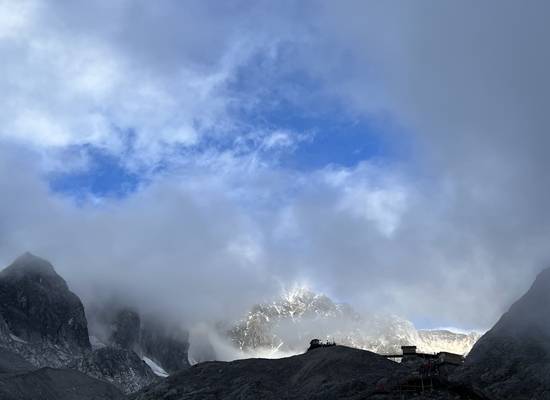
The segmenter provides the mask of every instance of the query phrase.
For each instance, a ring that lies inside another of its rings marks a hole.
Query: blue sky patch
[[[384,136],[380,129],[380,121],[375,121],[349,114],[339,99],[326,93],[323,80],[313,77],[302,70],[288,70],[285,58],[292,56],[292,49],[282,44],[275,57],[259,53],[237,71],[233,80],[228,83],[227,89],[238,97],[253,98],[259,102],[248,108],[248,102],[238,103],[231,112],[243,126],[253,129],[264,129],[269,131],[282,130],[301,136],[307,136],[310,140],[296,140],[297,145],[285,153],[281,152],[279,160],[280,167],[302,171],[320,169],[330,164],[336,164],[346,167],[352,167],[361,161],[376,158],[387,158],[392,156]]]
[[[285,64],[288,51],[283,45],[276,58],[260,52],[239,69],[232,80],[226,82],[226,89],[237,101],[233,102],[228,110],[230,117],[235,123],[235,129],[229,134],[220,134],[214,130],[201,132],[201,126],[196,127],[201,135],[200,140],[192,146],[171,143],[168,159],[158,159],[156,165],[147,166],[148,171],[154,175],[176,173],[185,162],[176,167],[178,157],[191,163],[196,157],[214,150],[221,153],[229,149],[237,158],[259,150],[258,154],[265,158],[266,165],[301,172],[308,172],[324,168],[332,164],[350,168],[365,160],[380,159],[391,162],[397,155],[392,149],[384,130],[394,130],[388,122],[364,116],[350,115],[338,98],[328,95],[324,88],[324,82],[309,75],[304,71],[288,69]],[[127,157],[133,152],[137,133],[132,129],[125,131],[115,127],[112,133],[119,136],[126,153],[118,157],[90,145],[78,147],[78,152],[83,153],[91,160],[87,170],[55,174],[48,177],[50,186],[53,191],[80,198],[113,196],[124,197],[135,191],[144,178],[138,173],[131,172],[123,166],[122,157]],[[261,148],[262,135],[277,131],[281,131],[296,137],[291,138],[292,146]]]
[[[90,164],[88,169],[83,171],[64,173],[57,173],[53,174],[48,177],[50,187],[53,191],[76,197],[78,199],[84,199],[91,195],[98,197],[114,196],[119,198],[135,191],[140,181],[140,177],[124,168],[118,158],[111,155],[107,154],[99,149],[89,146],[84,146],[87,154],[90,158]]]

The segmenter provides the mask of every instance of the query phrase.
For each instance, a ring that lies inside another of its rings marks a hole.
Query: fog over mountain
[[[395,316],[362,315],[346,303],[335,303],[325,295],[313,293],[305,287],[295,286],[277,302],[258,304],[237,324],[224,333],[224,323],[215,324],[220,335],[214,335],[205,328],[191,336],[176,324],[168,325],[156,316],[142,316],[135,308],[121,307],[113,300],[86,313],[78,296],[70,291],[65,281],[48,261],[27,252],[0,272],[0,395],[7,400],[24,398],[57,399],[172,399],[195,398],[254,399],[258,396],[272,398],[377,398],[460,399],[550,399],[548,376],[548,315],[550,268],[543,270],[525,295],[470,349],[479,336],[474,333],[467,336],[442,330],[416,330],[411,322]],[[300,349],[305,339],[332,335],[339,342],[312,340],[306,352]],[[423,353],[410,352],[401,345],[416,344]],[[469,353],[466,358],[448,351]],[[393,355],[382,356],[364,348]],[[226,354],[218,350],[224,340]],[[233,359],[228,357],[229,348],[233,348]],[[387,360],[397,356],[401,362]]]
[[[224,336],[243,353],[239,358],[246,356],[259,356],[272,358],[302,353],[309,339],[318,338],[323,341],[371,351],[379,354],[392,355],[402,354],[402,346],[415,346],[420,353],[432,354],[444,351],[457,354],[467,355],[481,335],[475,332],[465,334],[441,330],[417,330],[412,322],[396,316],[380,314],[361,314],[346,303],[335,303],[324,294],[316,294],[306,287],[296,285],[290,290],[282,294],[280,299],[271,303],[258,303],[237,323],[230,326]]]
[[[87,310],[114,299],[165,320],[179,322],[192,333],[221,320],[238,322],[256,302],[272,302],[283,288],[297,282],[363,313],[393,314],[412,322],[419,330],[449,326],[482,332],[490,328],[550,262],[550,189],[549,136],[550,4],[542,1],[523,3],[509,1],[422,3],[298,1],[252,3],[248,1],[85,2],[23,0],[0,2],[0,264],[4,268],[27,250],[50,261]]]

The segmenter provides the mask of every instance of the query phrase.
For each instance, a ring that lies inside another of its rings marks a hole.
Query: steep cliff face
[[[164,322],[150,318],[143,319],[137,311],[131,308],[124,307],[117,310],[109,309],[110,310],[100,309],[96,310],[94,318],[95,322],[101,332],[97,333],[105,345],[117,349],[124,349],[134,351],[139,357],[149,359],[169,374],[190,367],[188,359],[189,339],[189,333],[177,326],[169,326]]]
[[[0,315],[0,344],[4,346],[5,347],[11,347],[11,343],[13,340],[10,334],[10,330],[8,325],[7,324],[4,320],[1,314]]]
[[[141,325],[141,319],[139,314],[135,311],[129,308],[125,308],[118,311],[112,325],[112,330],[109,339],[110,346],[114,348],[131,350],[139,354],[142,352],[139,344]]]
[[[550,268],[540,273],[527,293],[511,306],[510,310],[504,314],[494,327],[489,331],[474,345],[463,366],[452,375],[453,380],[464,382],[471,382],[475,385],[487,391],[509,399],[550,399],[550,335],[550,315],[548,311],[550,304]]]
[[[21,354],[26,355],[34,364],[42,366],[62,366],[75,357],[79,357],[91,351],[84,308],[79,298],[70,291],[65,281],[55,271],[50,263],[29,253],[25,253],[14,261],[11,265],[0,272],[0,315],[5,323],[0,322],[0,335],[5,338],[4,347],[19,349]]]
[[[296,285],[290,292],[283,294],[281,300],[268,304],[256,304],[245,317],[228,331],[228,337],[241,350],[257,349],[284,350],[298,353],[304,350],[304,344],[313,338],[336,340],[339,344],[371,351],[381,354],[401,354],[401,345],[416,345],[420,352],[430,352],[447,351],[466,355],[479,336],[475,333],[467,335],[444,331],[417,331],[411,321],[395,316],[368,314],[363,316],[346,303],[335,303],[325,295],[314,293],[306,287]]]
[[[165,370],[169,374],[189,368],[190,366],[188,358],[189,340],[189,333],[177,326],[168,326],[160,322],[148,320],[143,322],[140,334],[140,346],[142,350],[142,355],[150,359]]]

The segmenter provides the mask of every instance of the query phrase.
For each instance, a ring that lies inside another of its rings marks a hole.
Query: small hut
[[[310,346],[307,351],[309,351],[316,348],[321,347],[323,347],[322,346],[319,339],[314,339],[310,341]]]
[[[416,355],[416,346],[401,346],[402,351],[404,356],[407,355]]]
[[[464,362],[464,358],[462,355],[453,353],[445,352],[441,352],[437,354],[440,361],[441,362],[442,362],[450,364],[459,365],[463,363]]]

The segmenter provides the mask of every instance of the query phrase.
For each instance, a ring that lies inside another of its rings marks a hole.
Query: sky
[[[424,2],[332,1],[85,1],[0,0],[0,266],[5,267],[26,250],[50,261],[86,305],[114,296],[126,297],[150,312],[162,312],[189,325],[242,315],[255,301],[271,298],[295,281],[361,310],[395,314],[413,321],[417,328],[457,327],[463,330],[488,330],[529,287],[539,272],[550,265],[550,112],[550,33],[548,1],[470,1]]]

